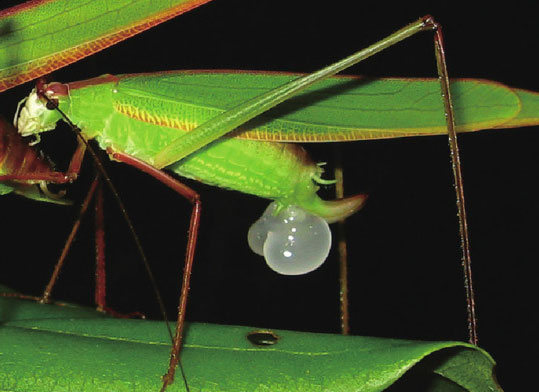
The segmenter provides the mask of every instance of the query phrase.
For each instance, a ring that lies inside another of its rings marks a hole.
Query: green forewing
[[[159,91],[159,80],[144,83],[135,89],[123,81],[116,83],[114,77],[107,76],[89,81],[70,84],[70,98],[60,105],[81,129],[87,139],[95,138],[102,149],[125,153],[152,164],[156,154],[185,133],[185,123],[194,116],[198,118],[213,116],[176,100],[165,100],[153,91]],[[195,154],[168,168],[180,175],[223,188],[236,190],[266,198],[284,200],[308,209],[304,202],[315,197],[316,188],[312,181],[312,176],[319,172],[319,168],[307,158],[304,151],[296,145],[287,145],[280,143],[264,143],[234,138],[224,138],[200,150]],[[172,124],[169,120],[172,114],[181,120]],[[162,126],[166,123],[171,126]]]
[[[187,325],[185,344],[182,353],[182,362],[191,391],[273,391],[381,391],[396,383],[400,384],[402,390],[416,390],[419,385],[430,385],[427,391],[501,391],[493,376],[494,360],[482,350],[464,343],[454,342],[426,342],[294,332],[276,330],[279,339],[275,345],[256,346],[247,339],[247,334],[255,328],[202,324]],[[125,320],[112,319],[85,308],[42,305],[28,301],[0,298],[0,390],[13,392],[22,391],[27,392],[52,390],[95,391],[142,391],[159,390],[162,376],[167,369],[170,350],[170,340],[164,323],[144,320]],[[184,391],[183,381],[178,369],[174,383],[166,391]]]
[[[343,141],[441,134],[446,133],[445,120],[439,85],[437,79],[371,79],[356,77],[337,77],[322,82],[248,123],[235,136],[257,140],[301,142]],[[246,100],[293,79],[298,75],[250,72],[180,71],[160,74],[123,75],[119,85],[122,91],[140,100],[143,109],[150,117],[155,116],[185,130],[191,130],[213,116],[229,109]],[[490,81],[461,79],[451,83],[457,128],[460,132],[502,127],[521,113],[521,100],[518,94],[508,87]],[[538,94],[528,93],[530,104],[537,106]],[[150,106],[146,105],[148,100],[154,101]]]
[[[26,81],[31,80],[72,63],[141,32],[211,0],[35,0],[4,10],[0,10],[0,92]]]

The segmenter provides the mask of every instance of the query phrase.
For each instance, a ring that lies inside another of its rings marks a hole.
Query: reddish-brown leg
[[[63,248],[60,256],[56,264],[50,279],[39,302],[44,303],[49,303],[52,290],[58,278],[60,271],[63,266],[69,250],[77,234],[82,218],[85,214],[99,184],[99,176],[96,176],[93,181],[87,195],[82,204],[77,218],[74,224]]]
[[[94,298],[97,310],[108,314],[118,318],[131,318],[136,317],[141,318],[145,318],[145,315],[139,312],[124,313],[120,313],[107,306],[106,297],[106,279],[105,256],[105,227],[103,193],[103,185],[101,180],[99,180],[96,191],[94,208],[95,214],[95,249],[96,259],[95,282],[95,293]]]
[[[106,281],[105,258],[105,232],[104,221],[103,190],[101,182],[97,189],[97,193],[95,201],[95,250],[96,254],[95,289],[95,301],[98,311],[104,311],[107,309],[106,302]]]
[[[108,151],[112,158],[135,167],[157,179],[188,200],[193,206],[190,220],[186,253],[184,271],[182,279],[182,285],[178,308],[178,314],[176,327],[170,359],[168,371],[163,378],[163,385],[161,391],[165,391],[166,387],[173,382],[176,368],[181,360],[179,355],[183,340],[183,333],[190,280],[200,220],[201,206],[200,196],[193,190],[161,170],[135,158],[125,154]]]
[[[35,186],[37,182],[41,182],[59,184],[64,184],[72,181],[76,179],[80,170],[85,150],[84,144],[79,144],[73,155],[68,169],[65,173],[53,170],[45,161],[38,157],[34,149],[28,146],[13,129],[8,128],[3,131],[4,142],[9,142],[4,145],[8,154],[3,157],[3,163],[6,168],[11,167],[11,173],[0,175],[0,182],[8,182],[15,187],[28,187]],[[40,298],[36,297],[18,295],[19,298],[27,298],[37,300],[41,302],[48,302],[50,297],[50,292],[56,280],[61,266],[80,224],[80,217],[76,222],[65,245],[52,277],[43,294]],[[82,216],[87,208],[95,190],[95,185],[93,185],[81,208],[79,215]]]
[[[27,141],[22,138],[11,124],[0,118],[0,167],[4,173],[0,175],[0,182],[5,182],[23,194],[38,184],[62,184],[74,181],[78,177],[86,149],[86,143],[80,139],[76,150],[73,154],[67,172],[54,171],[49,162],[41,157],[37,150],[28,145]],[[96,176],[85,199],[82,204],[77,218],[68,237],[49,281],[41,297],[28,296],[20,294],[6,293],[1,295],[26,299],[31,299],[44,303],[50,302],[51,293],[66,259],[69,250],[76,236],[83,216],[86,212],[98,186],[99,187],[95,210],[96,214],[96,257],[97,261],[96,274],[96,294],[95,294],[97,309],[111,314],[118,317],[145,317],[137,312],[130,314],[120,314],[106,307],[105,294],[106,290],[105,279],[104,255],[105,250],[104,233],[104,222],[102,192],[99,176]]]
[[[14,170],[13,173],[0,174],[0,182],[13,182],[14,187],[18,184],[23,185],[31,185],[41,181],[49,183],[60,184],[70,183],[76,179],[80,170],[85,151],[85,145],[79,143],[79,144],[72,157],[68,169],[65,173],[53,170],[42,163],[36,165],[36,171]],[[32,149],[26,153],[32,157],[36,154]],[[26,148],[31,149],[27,145]]]
[[[478,341],[477,320],[475,304],[475,295],[473,287],[471,262],[469,233],[467,223],[467,217],[465,205],[464,188],[463,181],[454,115],[454,111],[451,96],[449,78],[446,63],[444,48],[442,31],[441,26],[437,23],[430,16],[425,18],[426,24],[434,29],[434,41],[436,60],[440,85],[445,111],[445,116],[449,140],[451,163],[453,173],[456,195],[459,226],[459,233],[462,255],[461,259],[463,270],[465,291],[466,293],[466,304],[468,319],[468,335],[469,343],[478,346]]]

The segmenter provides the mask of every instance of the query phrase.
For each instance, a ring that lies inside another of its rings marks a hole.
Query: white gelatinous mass
[[[268,207],[263,214],[251,227],[248,234],[249,245],[254,252],[264,257],[269,267],[280,274],[289,275],[298,275],[305,274],[314,270],[321,266],[327,257],[331,246],[331,234],[328,224],[324,219],[311,214],[296,206],[290,206],[276,214],[277,205],[274,201]]]

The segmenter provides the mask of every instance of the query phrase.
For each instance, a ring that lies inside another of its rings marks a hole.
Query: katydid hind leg
[[[470,249],[470,244],[464,194],[464,189],[459,150],[455,125],[455,119],[445,56],[441,26],[430,17],[430,23],[434,31],[434,41],[437,69],[440,83],[442,99],[444,104],[444,111],[448,133],[451,163],[454,180],[454,186],[456,194],[456,202],[458,215],[459,233],[462,254],[461,259],[463,269],[464,285],[466,296],[466,303],[468,330],[468,339],[470,344],[478,345],[477,320],[472,275]]]
[[[477,345],[478,341],[477,328],[477,322],[472,275],[469,237],[464,195],[464,188],[461,170],[460,158],[455,127],[454,111],[451,96],[449,80],[446,63],[441,26],[430,16],[424,16],[425,28],[433,30],[434,38],[434,47],[438,74],[449,142],[450,153],[456,196],[456,202],[458,214],[459,234],[462,254],[461,259],[462,263],[465,289],[468,331],[468,339],[471,344]],[[349,329],[349,319],[347,310],[348,304],[348,290],[346,268],[346,244],[344,238],[344,223],[339,222],[339,234],[340,278],[341,332],[345,335]],[[341,172],[339,168],[339,164],[337,161],[335,173],[337,180],[337,197],[343,197]]]
[[[330,77],[418,33],[432,28],[431,16],[426,16],[409,24],[392,34],[368,47],[317,71],[293,80],[246,101],[207,121],[175,140],[155,156],[154,163],[156,167],[161,168],[171,165],[230,132],[261,114],[303,91],[314,84]]]
[[[337,248],[339,263],[339,296],[340,324],[341,334],[346,335],[350,335],[350,322],[349,299],[348,256],[346,238],[345,221],[344,219],[337,222]],[[342,155],[337,144],[334,148],[334,156],[335,166],[334,170],[335,180],[335,194],[337,199],[342,199],[344,196],[344,175],[342,165]]]

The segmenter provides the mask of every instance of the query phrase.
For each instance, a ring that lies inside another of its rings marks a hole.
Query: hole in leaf
[[[280,338],[279,336],[272,331],[268,330],[255,330],[247,334],[247,338],[253,345],[260,346],[268,346],[276,344]]]

